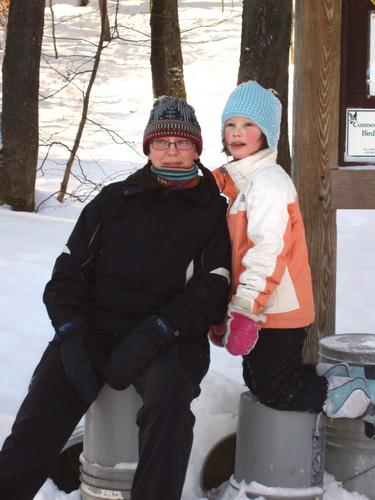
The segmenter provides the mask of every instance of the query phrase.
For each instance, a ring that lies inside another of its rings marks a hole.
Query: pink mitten
[[[260,328],[260,325],[252,319],[243,314],[229,309],[224,340],[224,345],[231,355],[241,355],[243,356],[247,354],[254,348],[258,338],[258,332]]]
[[[224,347],[224,341],[225,327],[225,323],[218,325],[213,325],[210,327],[209,336],[210,341],[215,345],[219,347]]]

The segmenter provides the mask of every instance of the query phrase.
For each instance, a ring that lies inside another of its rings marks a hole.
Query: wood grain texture
[[[331,173],[331,207],[334,209],[375,209],[375,170],[360,170],[338,169],[333,169]]]
[[[298,191],[301,207],[304,218],[313,278],[316,318],[307,345],[306,358],[313,361],[317,360],[318,341],[321,337],[334,334],[335,330],[336,256],[336,212],[331,208],[330,191],[330,181],[331,169],[338,165],[338,125],[340,73],[341,0],[305,0],[296,2],[295,59],[292,175]]]

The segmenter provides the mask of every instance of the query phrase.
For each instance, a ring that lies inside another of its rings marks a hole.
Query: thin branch
[[[112,38],[118,38],[119,36],[118,23],[119,5],[119,0],[116,0],[115,13],[114,27],[113,28]]]
[[[54,12],[52,4],[52,0],[49,0],[49,6],[51,13],[52,31],[53,43],[55,55],[55,58],[58,59],[58,55],[57,48],[55,32],[55,27]]]
[[[91,45],[95,47],[98,47],[98,44],[89,40],[81,38],[73,37],[67,37],[59,36],[61,37],[56,37],[57,40],[64,41],[70,41],[83,42],[89,45]],[[52,36],[46,35],[44,35],[44,38],[52,38]]]
[[[54,141],[48,145],[48,148],[45,156],[43,160],[37,170],[44,174],[43,169],[43,167],[48,158],[50,151],[53,146],[58,145],[67,149],[71,152],[70,148],[65,144],[61,142]]]
[[[48,200],[52,198],[57,194],[60,192],[58,191],[57,191],[53,193],[46,198],[44,199],[36,206],[35,211],[36,212],[38,212],[42,205],[48,201]]]
[[[45,96],[41,94],[40,100],[44,100],[54,96],[66,88],[68,85],[73,84],[80,93],[84,94],[84,92],[73,80],[79,76],[87,73],[91,73],[91,70],[77,71],[77,70],[72,73],[73,76],[71,77],[68,75],[61,72],[49,63],[43,54],[42,56],[49,68],[56,72],[62,79],[66,81],[66,84],[51,94]],[[81,66],[85,65],[89,61],[86,61],[81,64]]]
[[[134,146],[133,144],[126,140],[115,131],[107,128],[102,125],[99,123],[89,118],[87,118],[87,120],[97,126],[101,129],[105,131],[106,131],[113,141],[117,144],[125,144],[129,147],[140,156],[143,157],[139,152]]]
[[[99,42],[95,58],[92,72],[84,99],[82,115],[72,150],[67,163],[59,195],[57,196],[58,201],[62,202],[66,192],[72,165],[76,155],[79,145],[87,117],[90,95],[96,76],[100,62],[100,58],[104,43],[105,23],[105,18],[102,10],[101,15],[101,30]],[[103,10],[106,10],[107,1],[103,0]]]
[[[144,36],[145,38],[150,40],[151,39],[151,35],[148,33],[144,32],[132,27],[125,25],[121,24],[117,24],[118,29],[119,28],[123,28],[127,30],[132,31],[139,34]]]
[[[240,18],[242,14],[236,14],[227,18],[207,24],[199,24],[187,29],[181,29],[181,34],[197,30],[199,30],[202,28],[212,28],[220,25],[221,24],[231,21],[236,18]]]

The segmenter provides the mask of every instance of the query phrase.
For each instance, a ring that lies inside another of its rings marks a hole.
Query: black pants
[[[315,413],[320,413],[327,396],[327,380],[317,375],[314,364],[303,364],[303,346],[308,331],[304,328],[296,329],[260,329],[258,342],[253,350],[243,358],[243,376],[246,384],[252,393],[258,398],[261,403],[276,409],[294,411],[305,411]]]
[[[192,444],[194,417],[190,410],[190,403],[200,392],[199,384],[208,368],[209,358],[206,338],[196,342],[177,341],[159,354],[134,385],[144,400],[136,421],[139,427],[139,462],[132,489],[132,500],[180,500]],[[66,379],[60,360],[57,345],[51,342],[45,352],[34,373],[28,393],[19,410],[10,435],[6,440],[0,453],[0,487],[1,497],[8,500],[32,500],[48,476],[65,444],[82,416],[88,410],[88,405],[82,401]]]

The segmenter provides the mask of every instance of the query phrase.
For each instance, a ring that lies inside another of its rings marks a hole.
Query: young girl
[[[225,346],[232,355],[243,355],[243,374],[246,384],[262,403],[280,410],[319,412],[323,409],[330,417],[361,416],[372,423],[372,405],[375,401],[375,381],[368,381],[344,364],[321,367],[324,377],[317,374],[315,364],[303,364],[303,345],[310,325],[314,319],[312,284],[304,227],[295,187],[290,177],[277,162],[277,147],[279,139],[282,106],[274,91],[264,88],[253,80],[238,85],[229,97],[222,115],[222,134],[224,150],[233,160],[213,172],[221,191],[230,200],[227,217],[232,247],[232,293],[225,324],[211,328],[210,338],[215,344]]]

